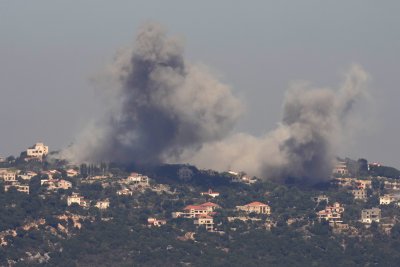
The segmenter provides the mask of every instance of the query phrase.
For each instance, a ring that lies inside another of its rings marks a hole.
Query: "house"
[[[400,182],[394,181],[393,182],[385,181],[384,183],[384,187],[385,189],[394,190],[399,190],[400,188]]]
[[[209,214],[210,212],[208,208],[202,207],[199,205],[188,205],[183,209],[183,213],[181,213],[181,217],[188,218],[194,218],[200,215],[205,214]]]
[[[217,197],[221,194],[218,192],[213,192],[212,189],[210,189],[206,192],[201,192],[200,194],[203,196],[209,196],[213,198]]]
[[[388,205],[393,202],[398,201],[400,198],[400,196],[389,194],[387,194],[383,196],[380,196],[379,200],[379,204],[382,205]]]
[[[47,186],[47,189],[50,190],[64,189],[65,190],[72,188],[72,183],[68,181],[61,179],[62,180],[56,179],[42,179],[41,182],[41,186]]]
[[[81,196],[77,193],[72,193],[72,195],[67,197],[67,205],[70,206],[75,203],[76,204],[83,207],[89,207],[89,201],[85,200],[83,196]]]
[[[318,196],[313,198],[313,201],[319,204],[321,202],[326,202],[328,205],[329,199],[326,195],[320,195]]]
[[[18,175],[21,179],[28,180],[29,180],[33,177],[39,175],[35,172],[29,171]]]
[[[79,171],[72,169],[67,169],[66,172],[67,177],[75,177],[79,175]]]
[[[359,189],[366,189],[371,188],[371,182],[372,184],[371,180],[357,180],[356,179],[355,184],[358,190]]]
[[[61,173],[59,171],[55,170],[50,170],[46,171],[41,171],[41,175],[43,176],[47,176],[49,180],[50,179],[53,179],[53,176],[57,176],[61,177]]]
[[[251,177],[247,175],[247,174],[243,172],[238,172],[240,173],[230,170],[227,172],[232,176],[233,176],[232,182],[238,182],[248,184],[253,184],[257,182],[257,180],[255,177]]]
[[[115,193],[117,193],[117,195],[122,196],[120,195],[128,196],[132,196],[133,194],[133,192],[126,188],[119,190]]]
[[[335,178],[333,181],[334,184],[340,187],[348,187],[352,186],[353,182],[354,184],[355,179],[353,178],[345,177],[347,178],[342,178],[338,177],[340,178]]]
[[[29,185],[22,185],[16,182],[11,183],[13,184],[8,184],[4,185],[4,191],[7,192],[11,188],[16,188],[17,191],[24,193],[29,194]]]
[[[333,174],[336,174],[344,176],[349,174],[348,167],[347,168],[347,163],[342,161],[338,161],[333,170]]]
[[[207,231],[212,231],[214,230],[214,226],[213,217],[210,216],[205,214],[201,214],[203,215],[199,215],[194,222],[194,224],[199,226],[203,226],[205,227]]]
[[[342,223],[342,213],[344,212],[344,208],[340,203],[336,202],[333,205],[329,206],[328,206],[323,210],[317,212],[318,221],[325,220],[331,223]]]
[[[184,218],[195,218],[201,215],[212,215],[217,208],[220,208],[220,206],[214,203],[210,202],[207,202],[200,205],[190,205],[186,206],[183,210],[183,212],[175,212],[171,215],[175,218],[183,217]]]
[[[61,179],[60,179],[57,184],[58,189],[62,189],[66,190],[72,188],[72,183],[68,181]]]
[[[17,176],[18,172],[18,170],[12,169],[0,169],[0,178],[2,178],[5,182],[9,182],[16,181]]]
[[[375,222],[379,222],[381,218],[381,210],[378,208],[374,208],[370,209],[363,209],[361,215],[361,219],[362,223],[371,224],[369,223]]]
[[[104,199],[106,200],[97,201],[95,205],[95,207],[97,207],[99,209],[105,209],[109,208],[110,204],[110,201],[108,199]]]
[[[48,154],[49,150],[48,146],[46,146],[42,143],[36,143],[35,145],[31,147],[26,150],[26,155],[30,158],[34,158],[41,159]]]
[[[367,190],[363,189],[355,189],[357,190],[352,190],[352,193],[354,197],[354,199],[362,200],[366,200],[367,198]]]
[[[166,224],[167,222],[166,220],[162,219],[160,220],[155,218],[149,217],[147,221],[148,221],[148,225],[149,227],[156,226],[154,227],[159,227]]]
[[[271,212],[270,206],[266,204],[259,202],[254,202],[241,206],[236,206],[236,209],[239,211],[243,211],[248,213],[252,213],[265,214],[269,215]]]
[[[147,186],[149,185],[149,178],[150,177],[146,176],[136,173],[131,173],[130,176],[127,177],[126,180],[127,183],[136,185]]]

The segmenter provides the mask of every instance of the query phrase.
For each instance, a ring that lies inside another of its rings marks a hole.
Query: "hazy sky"
[[[371,76],[374,116],[348,147],[341,156],[361,157],[400,167],[400,161],[398,157],[400,127],[397,123],[400,95],[400,30],[399,1],[298,1],[100,1],[15,1],[0,1],[0,156],[15,155],[38,140],[47,143],[51,149],[59,149],[71,143],[86,123],[90,121],[101,108],[98,94],[90,79],[112,61],[117,49],[131,44],[140,25],[148,21],[155,21],[164,25],[172,34],[180,36],[185,41],[187,59],[207,65],[226,83],[232,86],[235,92],[247,105],[247,112],[236,129],[258,135],[275,128],[280,119],[283,96],[290,83],[300,80],[308,80],[317,86],[338,87],[343,80],[342,75],[352,63],[359,63]]]

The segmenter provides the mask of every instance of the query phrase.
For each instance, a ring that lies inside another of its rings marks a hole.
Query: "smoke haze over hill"
[[[258,138],[245,133],[233,133],[233,129],[243,111],[243,105],[239,99],[233,95],[230,88],[216,79],[205,67],[192,64],[185,60],[181,43],[175,38],[168,37],[162,26],[155,24],[146,24],[141,28],[133,47],[118,55],[110,72],[116,83],[109,89],[113,91],[110,112],[100,119],[79,138],[74,145],[63,151],[63,156],[79,161],[104,161],[135,162],[140,164],[167,163],[192,163],[201,167],[219,170],[236,169],[264,178],[280,180],[290,177],[298,177],[308,181],[314,181],[327,178],[330,174],[339,143],[346,143],[347,127],[356,103],[366,95],[365,89],[368,76],[360,66],[354,65],[350,69],[343,85],[339,89],[314,88],[307,84],[298,84],[289,89],[285,95],[282,120],[277,129]]]

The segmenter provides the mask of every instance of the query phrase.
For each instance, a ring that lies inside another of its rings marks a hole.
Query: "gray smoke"
[[[206,144],[200,151],[193,155],[188,154],[186,160],[200,166],[220,170],[232,169],[245,171],[262,178],[278,180],[283,180],[289,177],[297,178],[307,182],[321,181],[330,177],[335,158],[341,145],[347,144],[351,125],[352,115],[357,100],[362,100],[366,94],[366,83],[369,77],[360,66],[353,66],[347,75],[345,82],[338,90],[311,88],[306,84],[298,85],[288,90],[285,96],[282,121],[277,129],[260,138],[241,133],[233,135],[223,141]]]
[[[141,29],[132,48],[118,54],[114,64],[110,69],[110,73],[115,81],[113,84],[115,92],[109,95],[114,99],[112,103],[111,114],[97,122],[80,137],[76,143],[63,152],[64,157],[79,161],[103,161],[149,163],[156,163],[163,162],[167,159],[178,159],[184,150],[198,150],[204,143],[222,139],[234,126],[242,111],[242,105],[232,94],[230,88],[213,77],[205,67],[191,64],[185,61],[183,54],[183,48],[179,40],[167,36],[165,31],[159,24],[146,24]]]
[[[306,84],[301,84],[289,89],[285,97],[282,120],[277,129],[258,138],[241,132],[233,135],[232,131],[243,109],[242,104],[233,95],[229,87],[218,81],[204,67],[188,63],[183,56],[183,48],[179,41],[166,35],[165,31],[157,24],[147,24],[140,31],[133,47],[119,54],[109,72],[113,80],[111,94],[108,94],[112,104],[107,116],[96,123],[83,134],[74,145],[63,151],[63,156],[78,162],[87,161],[93,162],[106,161],[149,163],[191,163],[203,168],[225,171],[229,169],[248,172],[261,178],[280,180],[290,177],[296,177],[309,182],[327,179],[330,175],[334,161],[341,144],[347,144],[347,137],[352,125],[352,115],[358,101],[366,94],[365,85],[369,77],[360,66],[353,66],[348,73],[343,85],[336,90],[313,88]]]

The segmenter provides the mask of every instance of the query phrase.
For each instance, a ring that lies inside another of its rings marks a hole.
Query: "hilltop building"
[[[333,170],[333,174],[336,174],[344,176],[348,175],[349,173],[347,165],[347,163],[342,161],[338,161]]]
[[[48,154],[49,150],[48,146],[46,146],[42,143],[36,143],[35,145],[31,147],[26,150],[26,154],[28,158],[34,158],[42,160],[42,158]]]

